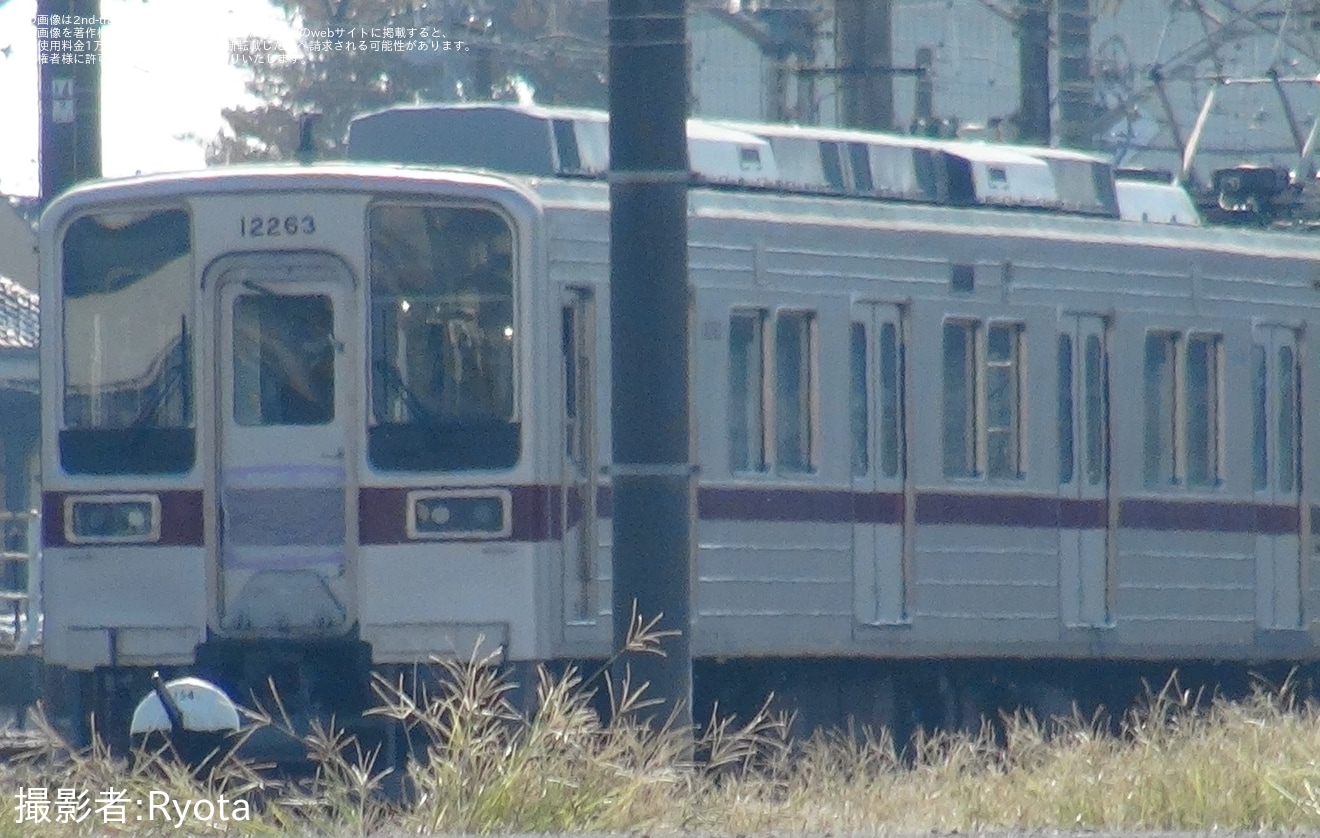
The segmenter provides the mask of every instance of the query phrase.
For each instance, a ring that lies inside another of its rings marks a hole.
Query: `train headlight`
[[[511,532],[511,496],[507,490],[470,491],[417,491],[408,494],[408,533],[410,537],[420,539],[490,539],[507,537]]]
[[[142,494],[138,495],[105,495],[71,496],[65,499],[64,521],[66,541],[73,544],[92,543],[146,543],[158,541],[160,537],[160,501],[156,495]]]

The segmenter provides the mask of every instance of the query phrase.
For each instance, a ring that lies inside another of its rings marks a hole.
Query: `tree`
[[[606,99],[605,0],[417,0],[272,0],[299,29],[309,33],[299,44],[300,54],[275,56],[257,49],[238,53],[235,59],[253,75],[246,86],[261,104],[223,110],[228,127],[206,146],[208,164],[291,159],[297,146],[299,115],[313,111],[322,114],[317,130],[318,153],[325,158],[343,157],[348,124],[355,115],[397,104],[492,98],[515,98],[531,88],[540,102],[604,107]],[[362,44],[382,41],[385,27],[412,30],[412,37],[395,39],[427,44],[427,49],[398,52],[356,48]],[[355,38],[348,33],[367,29],[368,37]],[[318,35],[327,30],[343,34]]]

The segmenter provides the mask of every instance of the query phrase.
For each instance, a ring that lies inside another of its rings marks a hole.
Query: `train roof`
[[[495,103],[473,103],[454,105],[424,105],[395,107],[358,117],[350,125],[348,140],[349,160],[443,166],[463,166],[519,174],[550,176],[606,177],[609,169],[608,112],[598,110]],[[695,176],[711,182],[773,184],[778,178],[769,144],[762,138],[724,126],[689,119],[687,127],[690,166]]]
[[[870,131],[767,123],[690,119],[687,124],[691,169],[696,179],[714,183],[800,192],[804,191],[944,204],[999,206],[1121,217],[1115,193],[1113,168],[1103,157],[1067,150],[927,138]],[[429,165],[456,165],[543,176],[606,177],[608,173],[608,112],[596,110],[507,103],[469,103],[394,107],[358,117],[349,127],[349,159]]]
[[[1196,205],[1186,190],[1174,184],[1135,179],[1120,178],[1114,183],[1121,217],[1125,220],[1191,226],[1200,226],[1201,220]]]
[[[945,206],[903,202],[849,200],[836,195],[756,191],[711,187],[690,190],[690,204],[693,217],[724,217],[811,224],[902,229],[914,232],[965,231],[969,234],[1048,239],[1128,246],[1148,246],[1249,254],[1262,257],[1315,260],[1320,254],[1320,239],[1294,232],[1223,227],[1192,228],[1059,213],[1009,212],[994,208]],[[527,212],[537,207],[601,211],[609,205],[605,181],[505,174],[467,169],[360,163],[322,163],[314,164],[259,164],[97,181],[81,185],[56,198],[41,217],[42,246],[53,246],[53,236],[69,215],[86,207],[118,202],[162,203],[186,194],[223,195],[263,190],[286,191],[325,190],[373,194],[385,192],[424,194],[436,188],[467,200],[517,200]]]

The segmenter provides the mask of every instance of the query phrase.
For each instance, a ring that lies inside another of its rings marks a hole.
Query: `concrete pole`
[[[843,123],[846,127],[888,130],[893,128],[893,76],[888,70],[893,65],[892,46],[892,15],[891,0],[836,0],[836,17],[838,52],[837,62],[841,69],[868,68],[864,71],[840,75],[843,95]]]
[[[98,27],[50,22],[52,16],[99,20],[100,0],[37,0],[38,30],[44,19],[48,37],[37,39],[47,43],[47,63],[39,64],[40,112],[40,198],[43,205],[56,195],[80,181],[101,177],[100,50],[100,31]],[[65,46],[76,47],[81,40],[83,50],[68,52],[76,63],[64,64]],[[90,28],[97,28],[96,38],[86,37]],[[71,30],[84,29],[81,39]],[[57,25],[60,35],[50,37]],[[58,43],[58,52],[51,46]]]
[[[620,652],[615,677],[628,673],[634,686],[648,682],[647,695],[662,702],[647,712],[655,726],[670,720],[690,728],[692,685],[690,642],[690,612],[695,496],[689,413],[689,298],[687,248],[687,142],[688,78],[684,0],[609,0],[610,215],[610,299],[613,467],[612,476],[613,573],[612,603],[615,646]],[[635,616],[645,622],[660,619],[656,629],[673,633],[660,643],[665,656],[624,650]]]
[[[1051,136],[1050,93],[1050,29],[1049,0],[1018,0],[1019,85],[1018,138],[1020,142],[1048,146]]]

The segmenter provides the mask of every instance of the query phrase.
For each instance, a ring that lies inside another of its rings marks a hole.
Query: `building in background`
[[[38,472],[38,295],[10,278],[0,275],[0,501],[6,511],[21,511],[31,508],[35,503]]]
[[[22,511],[34,507],[37,498],[39,401],[38,396],[38,314],[36,236],[32,223],[36,211],[34,202],[0,197],[0,508],[10,511]]]
[[[19,512],[36,508],[39,496],[38,298],[35,292],[0,274],[0,500],[5,511]],[[0,561],[0,590],[23,590],[27,584],[25,564]],[[22,550],[26,544],[26,529],[21,521],[4,521],[0,531],[0,550]]]
[[[37,236],[32,220],[36,214],[35,200],[6,197],[0,194],[0,275],[6,276],[30,291],[36,291],[38,279],[37,264]]]
[[[833,34],[825,5],[808,3],[751,12],[697,7],[689,17],[687,30],[690,55],[691,114],[698,117],[833,125],[838,123],[838,80],[812,72],[815,68],[835,65]]]

